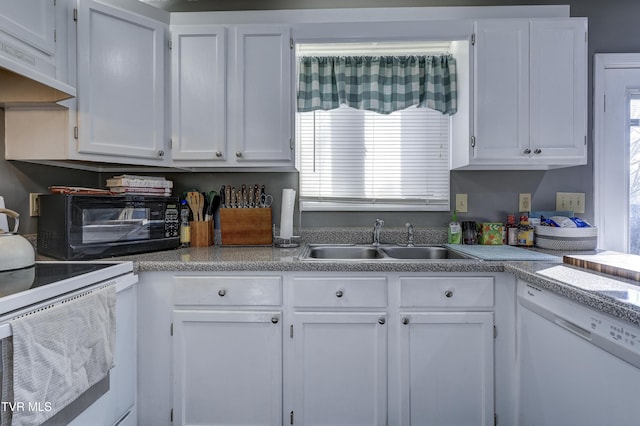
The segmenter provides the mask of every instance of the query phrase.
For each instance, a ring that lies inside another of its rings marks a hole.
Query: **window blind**
[[[448,116],[430,109],[413,107],[386,115],[344,107],[333,110],[297,113],[297,137],[299,145],[300,185],[301,210],[449,210],[449,141],[450,121]]]

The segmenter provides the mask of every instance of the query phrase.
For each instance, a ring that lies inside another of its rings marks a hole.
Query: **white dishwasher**
[[[609,426],[640,425],[640,405],[637,400],[640,395],[640,329],[574,302],[566,298],[523,281],[518,281],[518,365],[519,371],[518,426],[556,426],[560,425]]]

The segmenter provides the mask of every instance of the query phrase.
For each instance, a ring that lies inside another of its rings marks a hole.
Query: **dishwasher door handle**
[[[558,316],[555,316],[554,322],[561,327],[574,334],[586,340],[591,341],[592,339],[591,332],[579,326],[574,323],[563,318]]]

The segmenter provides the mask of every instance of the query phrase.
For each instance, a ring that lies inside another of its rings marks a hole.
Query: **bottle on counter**
[[[534,228],[530,224],[529,219],[527,215],[520,215],[520,223],[518,227],[518,245],[521,246],[530,247],[534,245]]]
[[[506,239],[505,244],[514,246],[518,245],[518,226],[516,222],[516,215],[508,215],[506,224],[505,228],[506,232]]]
[[[190,231],[189,216],[190,212],[187,203],[185,199],[181,200],[180,215],[181,220],[180,223],[180,247],[190,247]]]
[[[458,222],[457,214],[457,210],[454,210],[452,220],[449,224],[448,229],[448,243],[453,244],[461,244],[462,235],[462,231],[460,222]]]

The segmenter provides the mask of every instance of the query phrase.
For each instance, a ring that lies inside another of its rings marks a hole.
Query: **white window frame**
[[[612,167],[620,167],[620,161],[627,162],[622,166],[628,168],[628,157],[611,155],[611,150],[606,146],[607,136],[605,132],[604,100],[605,92],[605,70],[612,68],[632,68],[640,70],[640,54],[629,53],[627,54],[594,54],[594,94],[593,98],[594,124],[594,165],[593,169],[594,201],[594,225],[598,227],[598,248],[626,252],[629,248],[629,232],[628,213],[624,214],[623,232],[619,233],[606,232],[606,222],[607,212],[608,208],[622,209],[628,205],[629,192],[628,181],[611,180],[606,171]],[[605,186],[605,176],[608,182]]]

